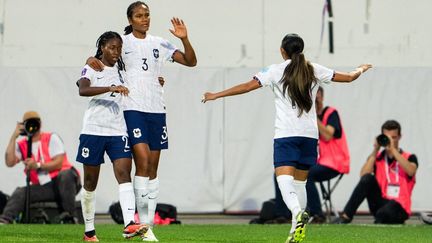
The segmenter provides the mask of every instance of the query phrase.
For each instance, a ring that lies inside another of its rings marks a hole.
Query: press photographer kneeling
[[[399,142],[401,138],[401,126],[396,120],[389,120],[384,123],[381,128],[381,134],[375,138],[373,149],[362,168],[360,173],[361,177],[360,181],[355,188],[340,217],[333,223],[350,223],[358,208],[365,198],[367,199],[368,205],[371,212],[375,218],[375,223],[384,224],[402,224],[408,219],[411,213],[411,196],[416,181],[415,176],[417,170],[418,164],[416,156],[399,148]]]
[[[22,122],[18,122],[8,144],[5,155],[7,167],[12,167],[22,161],[25,167],[24,171],[28,174],[28,179],[30,183],[29,187],[19,187],[14,191],[6,205],[2,215],[0,215],[0,224],[7,224],[12,223],[17,220],[21,212],[25,216],[26,202],[27,198],[30,203],[39,202],[56,202],[58,207],[61,218],[71,220],[75,214],[75,197],[80,187],[80,181],[78,172],[72,167],[67,158],[63,143],[59,136],[54,133],[40,131],[41,125],[41,120],[39,114],[33,111],[29,111],[24,114]],[[29,195],[26,195],[26,190],[29,190]],[[22,134],[26,137],[19,138]],[[32,138],[30,142],[28,138]]]

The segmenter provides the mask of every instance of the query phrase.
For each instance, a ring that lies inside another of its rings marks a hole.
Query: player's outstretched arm
[[[372,68],[372,65],[370,64],[361,64],[359,67],[352,71],[347,73],[348,72],[343,72],[335,71],[335,75],[332,81],[337,82],[351,82],[357,79],[362,73],[367,71],[368,69]]]
[[[188,38],[187,29],[185,23],[184,25],[184,21],[178,18],[173,18],[172,17],[171,22],[174,28],[169,30],[172,34],[181,40],[184,47],[184,53],[180,51],[176,51],[173,55],[173,60],[178,63],[191,67],[196,66],[197,63],[197,59],[193,48]]]
[[[213,100],[224,97],[237,95],[249,92],[258,88],[261,87],[260,83],[255,79],[253,79],[249,81],[232,87],[228,89],[215,93],[206,92],[203,96],[202,101],[204,103],[207,101]]]

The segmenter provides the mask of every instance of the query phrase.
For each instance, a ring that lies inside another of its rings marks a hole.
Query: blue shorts
[[[86,165],[98,166],[104,162],[104,153],[107,153],[112,162],[118,159],[123,158],[132,158],[131,152],[130,150],[129,141],[127,136],[102,136],[81,134],[79,138],[80,142],[76,159],[76,161],[80,162]]]
[[[133,146],[140,143],[144,143],[149,145],[150,150],[157,150],[168,149],[168,138],[166,122],[166,113],[151,113],[135,111],[127,110],[129,111],[124,111],[124,115],[128,131],[129,139],[131,143],[131,146]]]
[[[274,139],[274,167],[285,166],[292,166],[298,169],[303,170],[308,170],[309,168],[317,163],[318,149],[318,140],[313,138],[303,137],[288,137],[282,138]]]

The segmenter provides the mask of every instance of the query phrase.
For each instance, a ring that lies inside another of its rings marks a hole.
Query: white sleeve
[[[315,62],[313,65],[316,78],[317,76],[318,81],[320,84],[325,83],[327,84],[330,83],[334,76],[334,70],[330,69],[319,64],[315,64]]]
[[[49,144],[49,153],[51,158],[57,155],[66,153],[65,152],[64,145],[61,139],[57,134],[53,133],[52,133]]]
[[[275,79],[272,71],[274,65],[272,65],[264,68],[253,77],[258,80],[262,86],[266,87],[268,86],[272,86],[275,81]]]
[[[95,76],[96,71],[89,66],[87,65],[85,65],[81,73],[80,79],[84,78],[89,80],[92,81],[93,79],[94,74]]]
[[[166,61],[173,61],[172,58],[173,55],[175,51],[179,50],[178,49],[177,47],[168,41],[164,39],[161,38],[161,42],[160,44],[162,48],[163,52],[162,51],[163,55],[162,58]]]

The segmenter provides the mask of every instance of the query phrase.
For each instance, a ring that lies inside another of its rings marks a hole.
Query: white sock
[[[82,193],[81,204],[82,210],[85,226],[85,232],[95,230],[94,222],[95,214],[95,201],[96,203],[95,191],[86,191],[83,187]]]
[[[135,199],[134,190],[132,184],[133,183],[128,182],[126,183],[119,184],[119,199],[124,221],[124,225],[126,226],[132,221],[134,221],[135,207]]]
[[[297,193],[298,198],[301,209],[301,210],[305,210],[307,204],[307,200],[306,183],[308,181],[304,181],[294,180],[293,183],[295,189]]]
[[[295,189],[293,184],[294,180],[293,176],[287,175],[281,175],[276,178],[284,201],[287,206],[290,210],[292,214],[292,226],[290,232],[290,233],[294,232],[297,223],[296,218],[297,214],[301,211],[301,209],[299,201],[296,190]]]
[[[154,222],[154,218],[157,204],[157,200],[159,192],[159,181],[157,177],[155,179],[149,180],[149,184],[148,189],[149,189],[148,200],[148,217],[149,221],[147,222],[145,222],[152,226]]]
[[[134,187],[136,206],[138,212],[140,223],[146,223],[148,220],[148,187],[149,177],[134,176]]]

